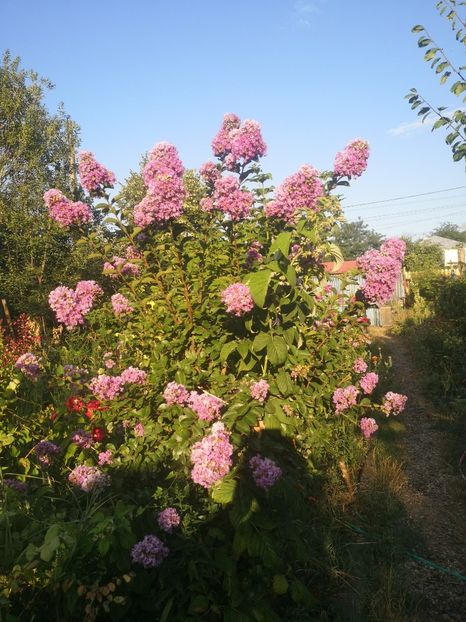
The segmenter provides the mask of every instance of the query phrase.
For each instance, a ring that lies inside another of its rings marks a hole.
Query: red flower
[[[79,413],[83,411],[85,407],[85,403],[79,397],[71,395],[66,401],[66,406],[68,410],[71,414],[73,412],[77,412]]]
[[[103,411],[106,409],[105,408],[101,406],[100,401],[96,399],[89,401],[86,406],[86,410],[85,415],[88,419],[92,419],[94,416],[96,411]]]
[[[101,442],[105,439],[106,435],[105,431],[101,428],[100,427],[96,427],[92,429],[92,437],[95,442]]]
[[[52,411],[50,415],[50,419],[52,423],[56,420],[58,416],[58,412],[56,411]]]
[[[370,322],[369,318],[365,317],[361,317],[357,318],[357,322],[365,324],[369,324]]]

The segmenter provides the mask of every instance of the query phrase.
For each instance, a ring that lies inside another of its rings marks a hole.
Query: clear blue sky
[[[353,138],[365,137],[372,147],[368,170],[346,193],[346,206],[466,185],[464,165],[453,162],[441,129],[432,134],[428,126],[418,127],[417,118],[403,97],[413,85],[437,105],[462,105],[438,80],[423,60],[410,28],[420,22],[447,47],[455,48],[451,33],[435,9],[435,0],[204,0],[82,0],[70,3],[64,0],[0,0],[0,45],[21,57],[24,65],[51,79],[57,85],[48,101],[52,109],[62,100],[67,111],[81,127],[82,148],[90,150],[122,180],[131,169],[137,169],[140,155],[162,139],[176,144],[186,167],[197,167],[210,157],[210,143],[226,111],[261,121],[269,154],[263,161],[264,168],[272,172],[276,183],[306,162],[320,169],[332,168],[334,154]],[[466,223],[466,188],[411,200],[347,209],[348,219],[363,218],[370,226],[387,235],[418,234],[432,230],[441,220]]]

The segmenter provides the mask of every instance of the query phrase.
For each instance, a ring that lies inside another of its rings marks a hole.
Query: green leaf
[[[166,604],[162,612],[159,622],[167,622],[173,603],[175,597],[171,597]]]
[[[211,495],[213,500],[218,503],[224,505],[232,502],[235,492],[237,484],[236,480],[230,477],[225,477],[220,481],[215,483],[211,490]]]
[[[415,25],[411,30],[411,32],[415,33],[422,32],[424,29],[425,28],[421,25]]]
[[[271,339],[267,346],[267,355],[269,360],[272,365],[280,365],[284,363],[287,357],[288,353],[288,349],[285,340],[280,336],[276,336],[271,338]]]
[[[272,339],[271,335],[267,333],[262,332],[257,334],[253,341],[252,347],[255,352],[259,352],[266,348],[271,340]]]
[[[245,282],[248,286],[255,303],[258,307],[262,308],[265,306],[265,302],[270,281],[273,273],[269,270],[265,269],[254,273],[247,275]]]
[[[276,594],[281,595],[285,594],[288,590],[288,582],[286,576],[282,574],[276,574],[273,578],[273,590]]]
[[[220,354],[220,361],[222,362],[226,362],[231,353],[236,350],[237,346],[237,342],[235,341],[232,341],[225,343],[221,349]]]
[[[276,381],[277,386],[281,394],[285,397],[289,395],[294,391],[295,387],[290,378],[289,374],[283,370],[279,370],[281,371],[277,374]]]
[[[270,254],[273,254],[276,250],[280,250],[285,257],[287,257],[289,253],[289,249],[291,240],[291,232],[286,231],[280,233],[275,239],[272,243],[270,247]]]

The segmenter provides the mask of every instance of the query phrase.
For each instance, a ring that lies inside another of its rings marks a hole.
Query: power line
[[[391,218],[410,217],[414,214],[421,214],[427,212],[436,211],[440,211],[440,209],[448,209],[463,207],[466,207],[464,203],[460,203],[454,204],[443,205],[442,208],[439,206],[411,210],[408,212],[397,211],[391,212],[387,214],[382,215],[378,214],[374,216],[368,216],[363,219],[368,222],[382,220],[389,218],[392,220]],[[444,216],[444,214],[439,214],[439,217]]]
[[[385,229],[390,228],[397,227],[399,228],[411,224],[410,221],[404,221],[406,222],[390,223],[384,226]],[[439,216],[435,216],[433,217],[424,218],[420,219],[416,219],[415,222],[416,224],[421,223],[428,221],[435,220],[439,220]],[[459,212],[454,212],[443,215],[446,217],[451,217],[464,214],[464,210]]]
[[[410,198],[414,198],[447,192],[454,190],[462,189],[466,188],[466,186],[462,186],[454,187],[441,190],[433,191],[429,192],[403,196],[390,199],[386,199],[382,200],[369,202],[353,204],[344,207],[344,209],[348,209],[358,207],[392,202]]]

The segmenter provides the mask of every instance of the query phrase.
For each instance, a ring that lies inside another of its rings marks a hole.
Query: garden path
[[[404,471],[407,478],[407,485],[401,494],[411,528],[421,537],[417,553],[438,565],[466,574],[466,529],[464,495],[466,484],[457,467],[459,456],[449,456],[448,437],[452,432],[439,424],[439,415],[435,408],[423,394],[420,381],[402,338],[391,333],[386,329],[371,329],[373,336],[384,344],[392,358],[395,378],[399,391],[409,396],[403,419],[406,429],[403,442]],[[407,576],[409,592],[423,603],[419,622],[464,622],[466,618],[466,582],[410,559],[407,563]]]

